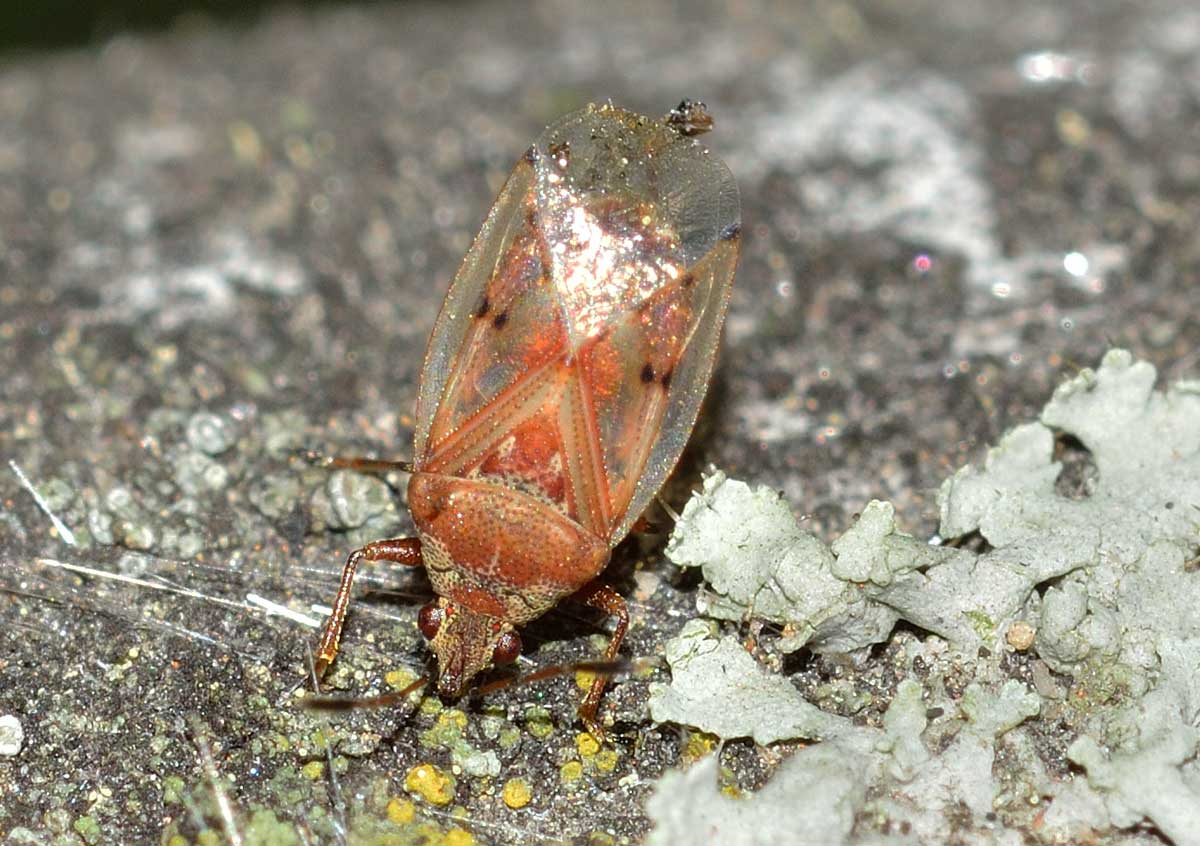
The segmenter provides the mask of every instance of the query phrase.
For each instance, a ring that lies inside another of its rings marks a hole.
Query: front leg
[[[572,599],[585,605],[602,610],[617,618],[617,623],[603,660],[609,663],[615,659],[628,628],[629,616],[626,604],[622,597],[609,587],[598,582],[592,582],[572,596]],[[599,741],[603,741],[603,732],[596,720],[596,716],[601,696],[607,682],[607,675],[601,675],[593,681],[578,711],[580,718],[588,732]]]
[[[344,567],[338,591],[320,641],[314,665],[318,680],[336,657],[341,633],[350,599],[351,588],[358,564],[362,561],[386,561],[409,566],[422,566],[421,543],[418,538],[396,538],[372,542],[350,553]]]

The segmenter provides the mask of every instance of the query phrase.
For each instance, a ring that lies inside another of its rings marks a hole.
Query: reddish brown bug
[[[356,566],[363,560],[425,566],[438,599],[421,610],[417,621],[438,659],[437,691],[458,698],[476,674],[516,659],[522,645],[515,627],[537,618],[567,596],[618,618],[605,659],[615,658],[629,622],[625,603],[616,592],[595,580],[669,474],[685,445],[709,380],[740,248],[739,202],[736,187],[728,168],[691,137],[712,127],[703,104],[686,101],[657,121],[611,106],[589,106],[552,124],[516,164],[452,284],[429,341],[417,403],[414,463],[407,465],[368,461],[346,462],[361,469],[411,469],[407,498],[419,537],[376,541],[350,554],[315,660],[319,674],[335,659]],[[578,711],[586,727],[597,735],[596,713],[605,680],[597,677]]]

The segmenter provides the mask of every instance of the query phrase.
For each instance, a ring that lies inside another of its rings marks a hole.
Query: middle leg
[[[378,459],[360,456],[330,456],[315,450],[299,449],[292,452],[293,457],[313,465],[329,468],[343,468],[369,474],[386,474],[394,472],[412,473],[415,469],[412,462],[399,460]]]

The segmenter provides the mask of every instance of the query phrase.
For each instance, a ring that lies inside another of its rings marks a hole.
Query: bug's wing
[[[537,363],[538,351],[512,349],[513,344],[529,336],[524,327],[542,325],[541,339],[545,347],[552,346],[556,318],[554,302],[547,296],[520,297],[520,293],[544,274],[528,213],[532,203],[533,170],[528,156],[519,162],[506,182],[449,289],[431,335],[424,364],[416,411],[415,456],[419,467],[446,437]],[[503,333],[495,332],[497,318],[509,329]],[[508,312],[513,300],[521,301],[515,312]]]
[[[611,544],[619,541],[670,473],[685,445],[709,379],[739,250],[739,211],[736,187],[727,168],[694,140],[665,125],[610,106],[583,109],[550,126],[512,173],[453,283],[431,337],[417,408],[416,463],[421,470],[470,478],[494,477],[497,484],[533,493]]]
[[[690,319],[670,382],[661,403],[649,407],[622,451],[617,448],[622,442],[618,439],[613,440],[610,475],[614,510],[620,517],[608,536],[612,545],[624,537],[664,483],[684,450],[706,391],[716,358],[716,352],[740,249],[740,237],[734,236],[717,242],[691,269],[695,281],[690,303]]]
[[[564,398],[564,407],[575,406],[576,429],[590,433],[572,446],[572,425],[563,426],[569,462],[590,451],[602,454],[604,497],[587,497],[582,490],[577,499],[608,500],[603,533],[613,545],[625,535],[671,472],[686,444],[710,378],[740,248],[740,208],[736,185],[728,168],[694,139],[681,136],[658,122],[631,122],[628,113],[604,107],[575,116],[547,132],[555,141],[569,141],[572,153],[568,176],[582,172],[575,185],[585,185],[591,209],[610,207],[598,229],[611,231],[619,210],[637,209],[645,228],[633,240],[613,238],[614,268],[631,282],[612,276],[591,296],[592,308],[610,291],[623,300],[593,344],[579,346],[579,399]],[[581,465],[570,473],[575,482],[597,478]],[[564,289],[574,267],[552,270]],[[569,324],[579,316],[563,292]],[[538,191],[543,205],[548,192]],[[586,149],[591,158],[576,155]]]

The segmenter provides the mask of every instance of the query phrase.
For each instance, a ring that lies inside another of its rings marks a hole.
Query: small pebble
[[[1024,652],[1034,645],[1036,630],[1030,623],[1023,620],[1017,620],[1010,625],[1006,633],[1006,642],[1013,649],[1019,652]]]
[[[12,715],[0,716],[0,756],[7,757],[16,756],[21,750],[24,739],[23,727],[17,717]]]
[[[190,445],[195,449],[212,456],[218,455],[231,447],[234,442],[234,433],[231,426],[223,417],[207,412],[198,412],[189,419],[186,428],[186,437]]]

